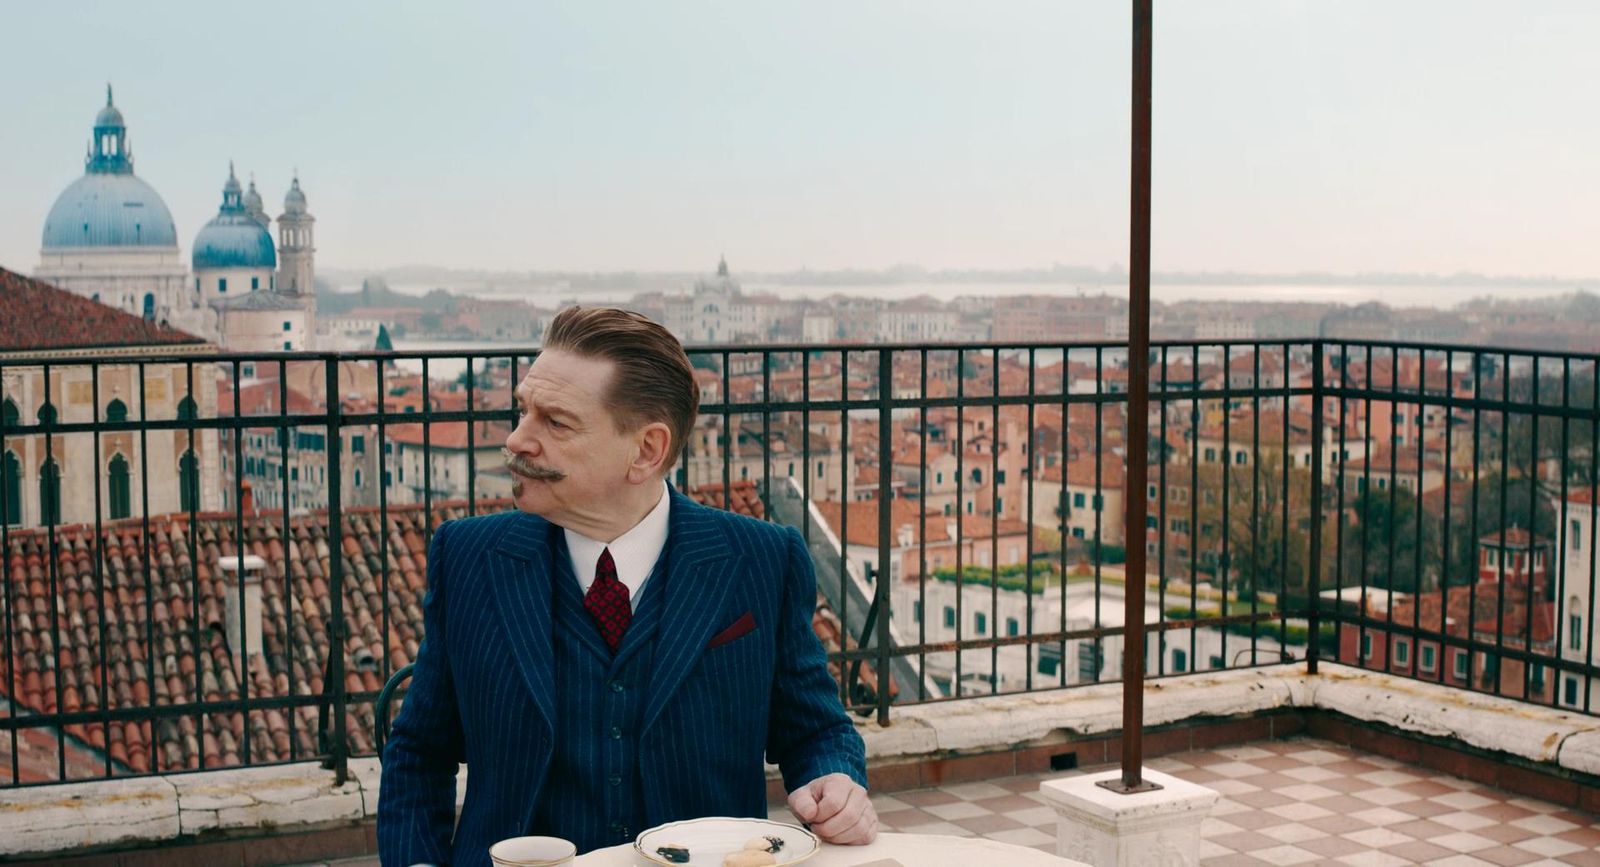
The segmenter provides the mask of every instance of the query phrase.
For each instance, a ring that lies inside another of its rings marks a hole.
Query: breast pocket
[[[747,612],[735,618],[708,640],[686,684],[709,700],[742,704],[759,703],[764,706],[770,692],[773,675],[773,648],[772,631]]]

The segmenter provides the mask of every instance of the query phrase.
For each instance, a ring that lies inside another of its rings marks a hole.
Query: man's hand
[[[878,819],[865,789],[845,774],[833,773],[819,778],[791,793],[787,800],[789,809],[825,842],[843,845],[866,845],[874,840],[878,830]]]

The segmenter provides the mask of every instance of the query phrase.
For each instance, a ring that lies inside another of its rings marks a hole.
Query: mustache
[[[566,474],[558,470],[530,463],[523,457],[503,447],[502,451],[506,467],[515,474],[536,481],[557,482],[566,479]]]

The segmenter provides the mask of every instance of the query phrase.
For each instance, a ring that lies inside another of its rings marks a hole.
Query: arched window
[[[21,463],[14,452],[6,451],[0,461],[0,492],[4,492],[0,499],[0,509],[4,510],[0,517],[0,524],[20,524],[22,520],[21,477]]]
[[[41,466],[39,484],[40,524],[47,525],[59,524],[61,520],[60,511],[60,470],[56,462],[52,459],[47,461]]]
[[[154,321],[155,317],[155,299],[153,293],[145,293],[143,304],[143,317],[148,321]]]
[[[43,425],[47,425],[54,424],[56,420],[56,409],[47,401],[40,406],[37,412],[38,422]]]
[[[128,410],[126,404],[119,399],[114,399],[106,406],[105,417],[106,422],[124,422],[127,420]]]
[[[193,420],[197,418],[197,405],[191,396],[185,396],[179,403],[177,409],[177,416],[178,420]]]
[[[109,464],[109,503],[110,519],[115,520],[131,516],[130,474],[128,461],[120,454],[116,454]]]
[[[198,460],[192,450],[186,450],[180,461],[179,470],[180,492],[180,507],[182,511],[189,512],[199,510],[199,473]]]
[[[19,425],[20,413],[16,404],[9,397],[0,404],[0,425],[7,427],[14,427]]]

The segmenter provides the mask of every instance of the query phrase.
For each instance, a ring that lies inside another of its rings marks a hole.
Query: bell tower
[[[284,201],[284,213],[278,218],[279,230],[279,272],[276,283],[277,291],[284,294],[304,296],[314,298],[314,245],[313,230],[315,218],[308,213],[305,195],[300,188],[297,171]]]

